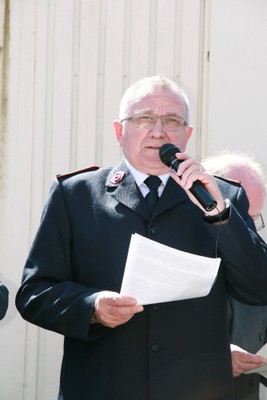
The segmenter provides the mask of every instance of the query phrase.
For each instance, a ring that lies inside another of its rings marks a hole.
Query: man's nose
[[[155,137],[162,137],[164,134],[164,127],[162,122],[160,118],[158,118],[155,123],[151,130],[151,134]]]

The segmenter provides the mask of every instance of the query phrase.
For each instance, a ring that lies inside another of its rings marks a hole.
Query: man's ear
[[[187,129],[186,136],[186,144],[187,144],[193,132],[193,126],[189,125]]]
[[[113,122],[113,126],[115,133],[117,141],[117,143],[118,143],[120,147],[121,145],[123,133],[123,127],[122,123],[118,120],[114,120]]]

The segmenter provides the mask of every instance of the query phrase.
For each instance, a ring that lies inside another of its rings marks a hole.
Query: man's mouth
[[[148,149],[157,150],[158,152],[160,147],[158,146],[157,146],[147,146]]]

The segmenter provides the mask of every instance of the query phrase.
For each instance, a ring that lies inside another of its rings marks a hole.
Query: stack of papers
[[[196,255],[178,250],[161,244],[134,233],[131,238],[120,295],[131,296],[137,299],[138,303],[143,305],[156,303],[174,301],[202,297],[208,295],[216,278],[220,264],[221,258],[210,258]]]
[[[245,373],[247,374],[254,373],[258,373],[264,377],[267,378],[267,364],[264,365],[264,366],[256,368]],[[267,358],[267,343],[255,354],[263,356]]]

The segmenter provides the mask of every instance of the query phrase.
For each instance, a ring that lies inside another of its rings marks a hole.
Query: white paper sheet
[[[196,255],[174,249],[138,235],[134,234],[131,238],[121,289],[121,294],[127,296],[131,296],[137,299],[141,305],[180,300],[205,296],[209,293],[217,275],[221,259],[219,258],[210,258]]]
[[[264,377],[267,378],[267,362],[264,366],[257,368],[254,369],[247,372],[246,374],[254,373],[258,373]],[[267,358],[267,343],[255,354],[263,356]]]

